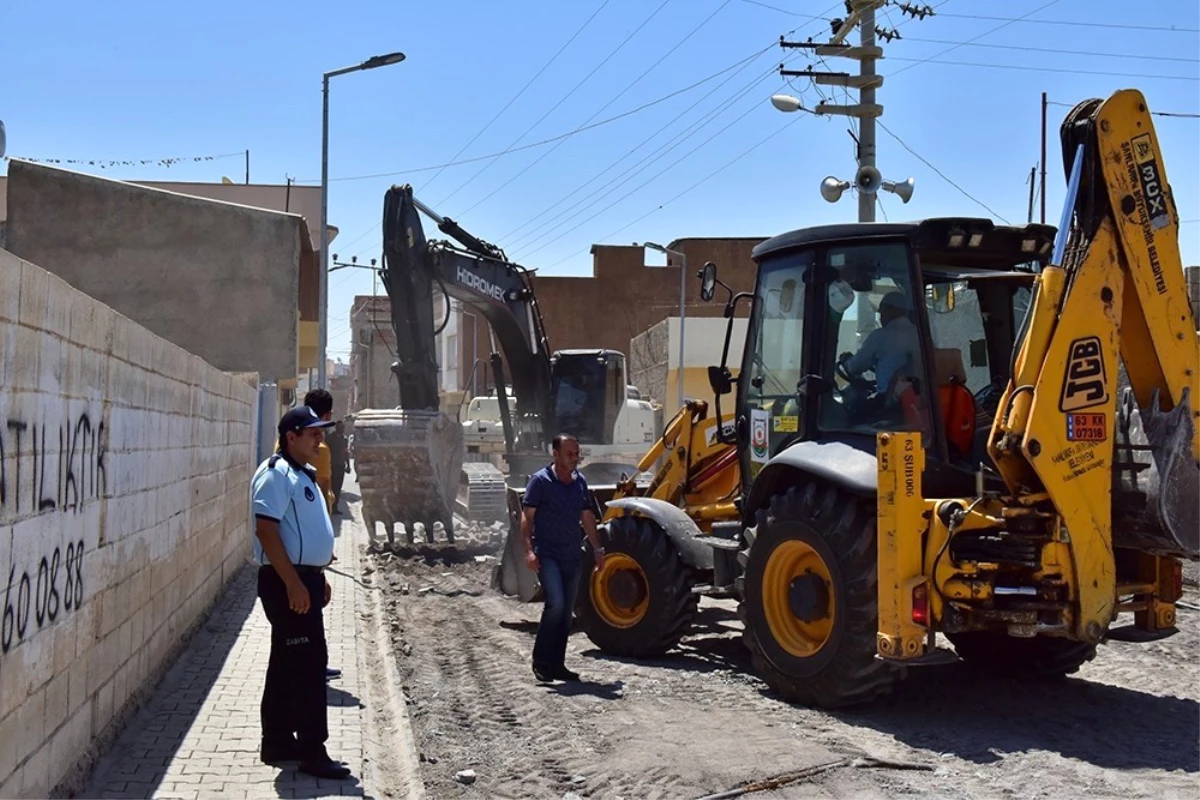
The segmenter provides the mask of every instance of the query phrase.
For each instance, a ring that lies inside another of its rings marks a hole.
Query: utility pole
[[[1046,179],[1046,136],[1047,114],[1047,93],[1042,91],[1041,106],[1041,181],[1040,190],[1041,194],[1040,209],[1040,223],[1045,225],[1046,205],[1045,185]]]
[[[876,41],[877,36],[888,41],[901,37],[895,29],[876,29],[876,10],[891,0],[846,0],[847,18],[832,20],[833,37],[826,43],[780,41],[781,47],[812,49],[817,56],[853,59],[859,62],[858,74],[811,70],[787,70],[780,66],[780,76],[810,77],[816,84],[858,89],[859,103],[852,105],[839,105],[822,101],[812,111],[818,115],[837,114],[858,119],[857,166],[853,182],[829,176],[821,184],[821,196],[830,203],[837,202],[845,191],[852,186],[857,190],[858,200],[857,218],[859,222],[875,222],[877,193],[880,188],[897,194],[905,204],[911,198],[914,186],[912,177],[900,184],[884,180],[876,165],[876,120],[883,114],[883,106],[877,102],[876,91],[883,83],[883,77],[876,72],[876,61],[883,57],[883,51]],[[859,295],[858,326],[863,333],[872,327],[874,315],[865,295]],[[803,107],[798,99],[785,95],[775,95],[771,102],[782,111],[796,111]],[[933,14],[932,8],[897,2],[903,12],[920,19]],[[846,40],[856,27],[859,32],[858,46],[849,45]]]

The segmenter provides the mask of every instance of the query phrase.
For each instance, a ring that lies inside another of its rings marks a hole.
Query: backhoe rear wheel
[[[1012,637],[1000,632],[982,631],[947,634],[959,657],[973,668],[990,675],[1012,677],[1030,680],[1042,680],[1060,678],[1078,671],[1081,666],[1095,658],[1097,645],[1055,637],[1040,636],[1032,638]]]
[[[607,526],[605,566],[597,571],[592,560],[586,558],[576,611],[590,640],[606,654],[634,657],[660,655],[674,647],[691,627],[698,609],[699,597],[690,591],[696,582],[693,572],[683,561],[671,540],[656,522],[645,517],[627,516],[613,519]]]
[[[744,637],[758,675],[786,699],[810,706],[833,708],[868,702],[889,693],[901,670],[875,658],[878,611],[875,505],[814,479],[772,497],[768,506],[758,510],[750,547],[743,552],[745,567],[740,614],[745,625]]]

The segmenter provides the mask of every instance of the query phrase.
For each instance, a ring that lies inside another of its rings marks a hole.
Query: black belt
[[[310,565],[293,565],[294,569],[299,573],[323,573],[325,567]],[[264,565],[259,568],[262,569],[274,569],[269,565]]]

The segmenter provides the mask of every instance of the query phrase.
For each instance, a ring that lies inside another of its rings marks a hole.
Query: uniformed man
[[[321,778],[342,779],[351,773],[345,765],[330,758],[324,746],[328,736],[325,677],[327,651],[322,612],[332,593],[322,571],[333,559],[334,534],[329,514],[310,464],[323,437],[323,430],[333,424],[305,405],[286,412],[278,424],[279,450],[259,466],[252,480],[252,496],[256,525],[254,555],[259,567],[257,592],[272,628],[270,656],[261,706],[261,758],[263,762],[299,761],[298,770]]]
[[[890,400],[899,394],[898,382],[919,366],[920,362],[919,334],[911,318],[913,308],[909,298],[902,292],[894,291],[885,295],[881,300],[878,307],[880,326],[867,337],[859,351],[855,354],[843,353],[839,360],[844,361],[846,371],[852,375],[860,375],[866,371],[873,371],[878,394]]]

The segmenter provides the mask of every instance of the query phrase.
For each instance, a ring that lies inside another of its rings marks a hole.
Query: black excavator
[[[394,546],[395,525],[400,522],[410,543],[417,522],[424,526],[431,542],[437,530],[444,529],[446,541],[453,541],[453,514],[456,509],[473,521],[509,520],[510,493],[523,489],[527,476],[547,463],[550,440],[558,431],[574,434],[583,446],[601,454],[612,444],[618,418],[626,407],[626,365],[623,353],[601,349],[551,352],[528,269],[510,261],[500,248],[472,235],[451,219],[441,216],[414,197],[411,185],[393,186],[385,194],[383,218],[383,258],[379,274],[390,302],[397,361],[391,366],[400,390],[397,409],[366,409],[355,415],[355,446],[364,517],[372,536],[381,522]],[[456,417],[440,408],[437,337],[451,316],[451,298],[489,323],[493,345],[490,361],[504,433],[508,477],[489,462],[464,463],[463,429]],[[636,462],[606,461],[601,455],[586,468],[588,476],[615,483],[613,475],[634,470]],[[450,240],[427,240],[421,221],[424,212]],[[441,326],[436,323],[436,304],[445,303]]]

